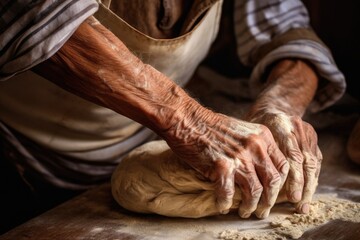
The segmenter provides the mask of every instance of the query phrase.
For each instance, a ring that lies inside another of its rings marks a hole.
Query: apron
[[[75,189],[91,183],[84,183],[84,174],[95,182],[110,176],[114,167],[126,153],[154,136],[150,130],[133,121],[106,108],[97,105],[76,96],[64,90],[32,72],[26,71],[0,84],[0,120],[2,132],[6,131],[7,142],[16,149],[23,149],[21,164],[33,170],[34,174],[47,175],[46,179],[56,185]],[[150,27],[141,30],[123,19],[131,16],[122,5],[112,1],[105,1],[99,2],[99,10],[95,13],[94,17],[110,30],[136,55],[144,62],[151,65],[177,83],[182,86],[190,79],[196,68],[206,55],[218,32],[221,12],[222,1],[211,0],[193,1],[188,14],[173,18],[171,16],[171,8],[178,0],[168,1],[158,0],[159,6],[165,9],[159,31]],[[136,8],[135,3],[140,4],[144,1],[127,0],[117,2],[130,4],[129,8]],[[176,25],[181,19],[183,24],[172,32],[168,27]],[[67,173],[62,176],[61,171]],[[82,164],[77,164],[78,159]]]

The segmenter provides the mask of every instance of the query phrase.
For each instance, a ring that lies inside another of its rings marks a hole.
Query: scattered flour
[[[335,220],[354,222],[360,224],[360,203],[338,198],[335,193],[330,193],[322,194],[316,193],[310,208],[310,213],[306,215],[295,214],[292,205],[288,203],[276,204],[267,219],[258,219],[254,217],[247,219],[240,219],[236,212],[232,212],[226,215],[221,215],[195,219],[177,218],[172,218],[155,215],[114,213],[113,217],[115,225],[110,228],[104,227],[102,232],[112,232],[113,236],[119,235],[119,240],[124,235],[129,236],[138,237],[145,240],[161,240],[165,239],[178,240],[273,240],[296,239],[300,238],[305,232]],[[119,218],[121,218],[123,224],[119,224]],[[96,229],[91,234],[95,234]]]
[[[310,213],[305,215],[303,214],[298,214],[275,216],[270,223],[271,229],[251,230],[227,230],[221,231],[218,235],[218,239],[229,240],[276,240],[292,238],[293,239],[297,239],[301,237],[305,231],[317,227],[330,221],[338,219],[343,221],[360,222],[360,203],[357,203],[327,195],[317,195],[317,199],[312,202],[310,206]]]

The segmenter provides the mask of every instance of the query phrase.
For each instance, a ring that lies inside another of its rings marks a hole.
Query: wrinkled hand
[[[249,217],[254,211],[259,218],[263,218],[267,217],[276,200],[280,189],[285,181],[289,168],[288,164],[284,156],[278,148],[274,140],[270,131],[263,125],[245,122],[215,113],[203,108],[192,111],[190,109],[186,112],[192,112],[191,117],[185,117],[175,125],[168,130],[165,138],[172,149],[184,161],[216,184],[215,192],[217,200],[217,205],[220,212],[226,214],[232,205],[232,201],[234,193],[234,182],[240,187],[242,195],[242,201],[239,207],[239,215],[244,218]]]
[[[316,189],[321,166],[322,156],[321,152],[318,146],[317,135],[315,131],[311,125],[303,121],[300,117],[294,116],[289,116],[283,113],[266,113],[254,118],[250,121],[263,124],[269,128],[279,148],[285,156],[290,165],[290,169],[288,175],[285,185],[285,189],[287,198],[290,202],[296,203],[296,208],[299,213],[309,213],[309,204]]]

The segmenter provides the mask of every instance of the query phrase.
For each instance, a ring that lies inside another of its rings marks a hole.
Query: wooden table
[[[0,240],[13,240],[72,239],[175,239],[216,239],[214,232],[226,226],[250,226],[254,228],[266,227],[263,220],[252,218],[248,220],[242,220],[235,214],[198,219],[188,219],[172,218],[150,215],[143,215],[131,213],[118,206],[111,196],[109,183],[88,191],[69,201],[27,222],[0,236]],[[350,162],[346,156],[345,147],[350,127],[354,122],[354,118],[347,119],[341,117],[335,118],[331,115],[323,115],[311,120],[315,125],[325,119],[331,120],[327,126],[318,127],[319,139],[319,145],[323,152],[324,158],[317,193],[336,193],[339,197],[349,199],[360,203],[360,167]],[[336,220],[307,232],[299,239],[308,239],[327,240],[332,239],[355,240],[360,239],[360,224]]]

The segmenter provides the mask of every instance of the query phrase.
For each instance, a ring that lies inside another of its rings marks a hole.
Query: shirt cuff
[[[263,77],[268,67],[275,62],[281,59],[288,58],[297,58],[306,60],[312,64],[320,77],[325,80],[326,85],[319,87],[313,100],[308,109],[313,112],[316,112],[324,109],[330,106],[340,99],[344,93],[346,88],[345,76],[340,72],[333,59],[329,49],[317,41],[306,39],[290,41],[268,52],[258,63],[253,70],[250,81],[251,96],[256,97],[264,87],[264,81]]]

